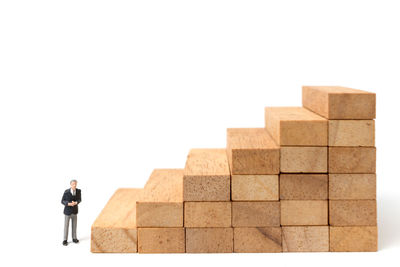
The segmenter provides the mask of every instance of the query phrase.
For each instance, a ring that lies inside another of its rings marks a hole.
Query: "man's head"
[[[77,180],[73,179],[75,180],[71,180],[70,182],[70,185],[73,190],[75,190],[77,185]]]

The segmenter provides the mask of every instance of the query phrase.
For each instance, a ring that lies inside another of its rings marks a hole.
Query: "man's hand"
[[[68,206],[73,206],[77,205],[77,202],[73,201],[73,202],[68,203]]]

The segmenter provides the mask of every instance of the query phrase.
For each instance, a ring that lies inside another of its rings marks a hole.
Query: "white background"
[[[305,1],[219,1],[215,0],[111,1],[39,1],[0,0],[0,225],[1,265],[39,264],[46,266],[108,266],[112,265],[203,266],[211,264],[242,266],[246,265],[275,266],[303,265],[310,266],[335,266],[346,264],[369,266],[380,264],[398,264],[400,241],[399,227],[400,223],[398,117],[398,91],[400,87],[400,10],[397,1]],[[90,226],[117,187],[143,187],[153,168],[183,168],[189,148],[225,147],[225,135],[227,127],[264,127],[264,106],[301,106],[301,85],[342,85],[377,92],[376,144],[377,148],[379,253],[327,253],[178,255],[90,254]],[[73,177],[83,191],[78,220],[78,233],[81,243],[62,247],[63,219],[61,197]]]

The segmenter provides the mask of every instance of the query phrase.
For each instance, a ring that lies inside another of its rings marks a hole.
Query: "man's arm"
[[[81,190],[80,190],[78,191],[77,192],[77,201],[76,201],[78,205],[81,201]]]
[[[66,196],[65,192],[64,192],[61,202],[64,206],[67,206],[68,205],[68,201],[66,200]]]

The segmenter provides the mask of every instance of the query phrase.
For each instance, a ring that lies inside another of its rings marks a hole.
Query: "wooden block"
[[[186,228],[186,253],[229,253],[233,252],[233,228]]]
[[[191,149],[188,155],[184,171],[183,194],[184,201],[230,201],[230,173],[229,166],[225,149]]]
[[[110,253],[132,253],[137,252],[137,239],[136,216],[136,201],[140,199],[142,194],[142,189],[130,188],[121,188],[116,191],[101,212],[91,227],[91,252]]]
[[[375,146],[375,120],[329,120],[329,146],[339,146],[348,147],[352,146],[371,147]]]
[[[328,225],[328,201],[322,200],[281,200],[281,225],[291,226],[300,225],[304,226],[307,225]]]
[[[329,222],[331,226],[377,226],[377,217],[376,200],[329,200]]]
[[[304,107],[328,119],[374,119],[376,114],[375,110],[376,108],[376,97],[375,93],[368,92],[360,90],[336,86],[303,86],[302,91],[302,102]]]
[[[155,169],[152,173],[144,188],[143,198],[137,202],[136,214],[137,218],[137,227],[183,227],[183,169]]]
[[[288,226],[286,227],[282,227],[282,242],[283,252],[329,252],[329,226]]]
[[[232,175],[231,182],[232,200],[237,201],[275,201],[279,200],[279,175]]]
[[[378,232],[376,226],[363,226],[359,227],[355,226],[356,227],[330,227],[330,251],[335,252],[374,252],[378,250]]]
[[[327,147],[281,147],[281,167],[280,165],[281,172],[292,173],[326,173],[328,169],[328,152]]]
[[[328,174],[280,174],[280,199],[287,200],[328,200]]]
[[[138,228],[138,252],[141,253],[185,253],[185,229],[182,227],[178,228]]]
[[[264,128],[229,128],[227,131],[227,151],[230,168],[232,175],[237,174],[279,174],[279,147]]]
[[[231,202],[185,202],[184,209],[184,226],[187,227],[231,227]]]
[[[266,128],[278,145],[285,146],[328,146],[328,123],[326,119],[302,107],[265,107],[265,126]]]
[[[235,227],[259,227],[276,226],[280,226],[280,202],[276,201],[269,201],[267,202],[232,202],[232,225]]]
[[[329,147],[329,173],[376,173],[376,147]]]
[[[234,228],[234,252],[245,253],[254,253],[277,252],[281,252],[282,250],[281,227],[258,227],[250,228],[244,227],[246,228]]]
[[[329,199],[336,200],[347,200],[352,199],[356,200],[367,199],[376,199],[376,174],[329,174]]]

